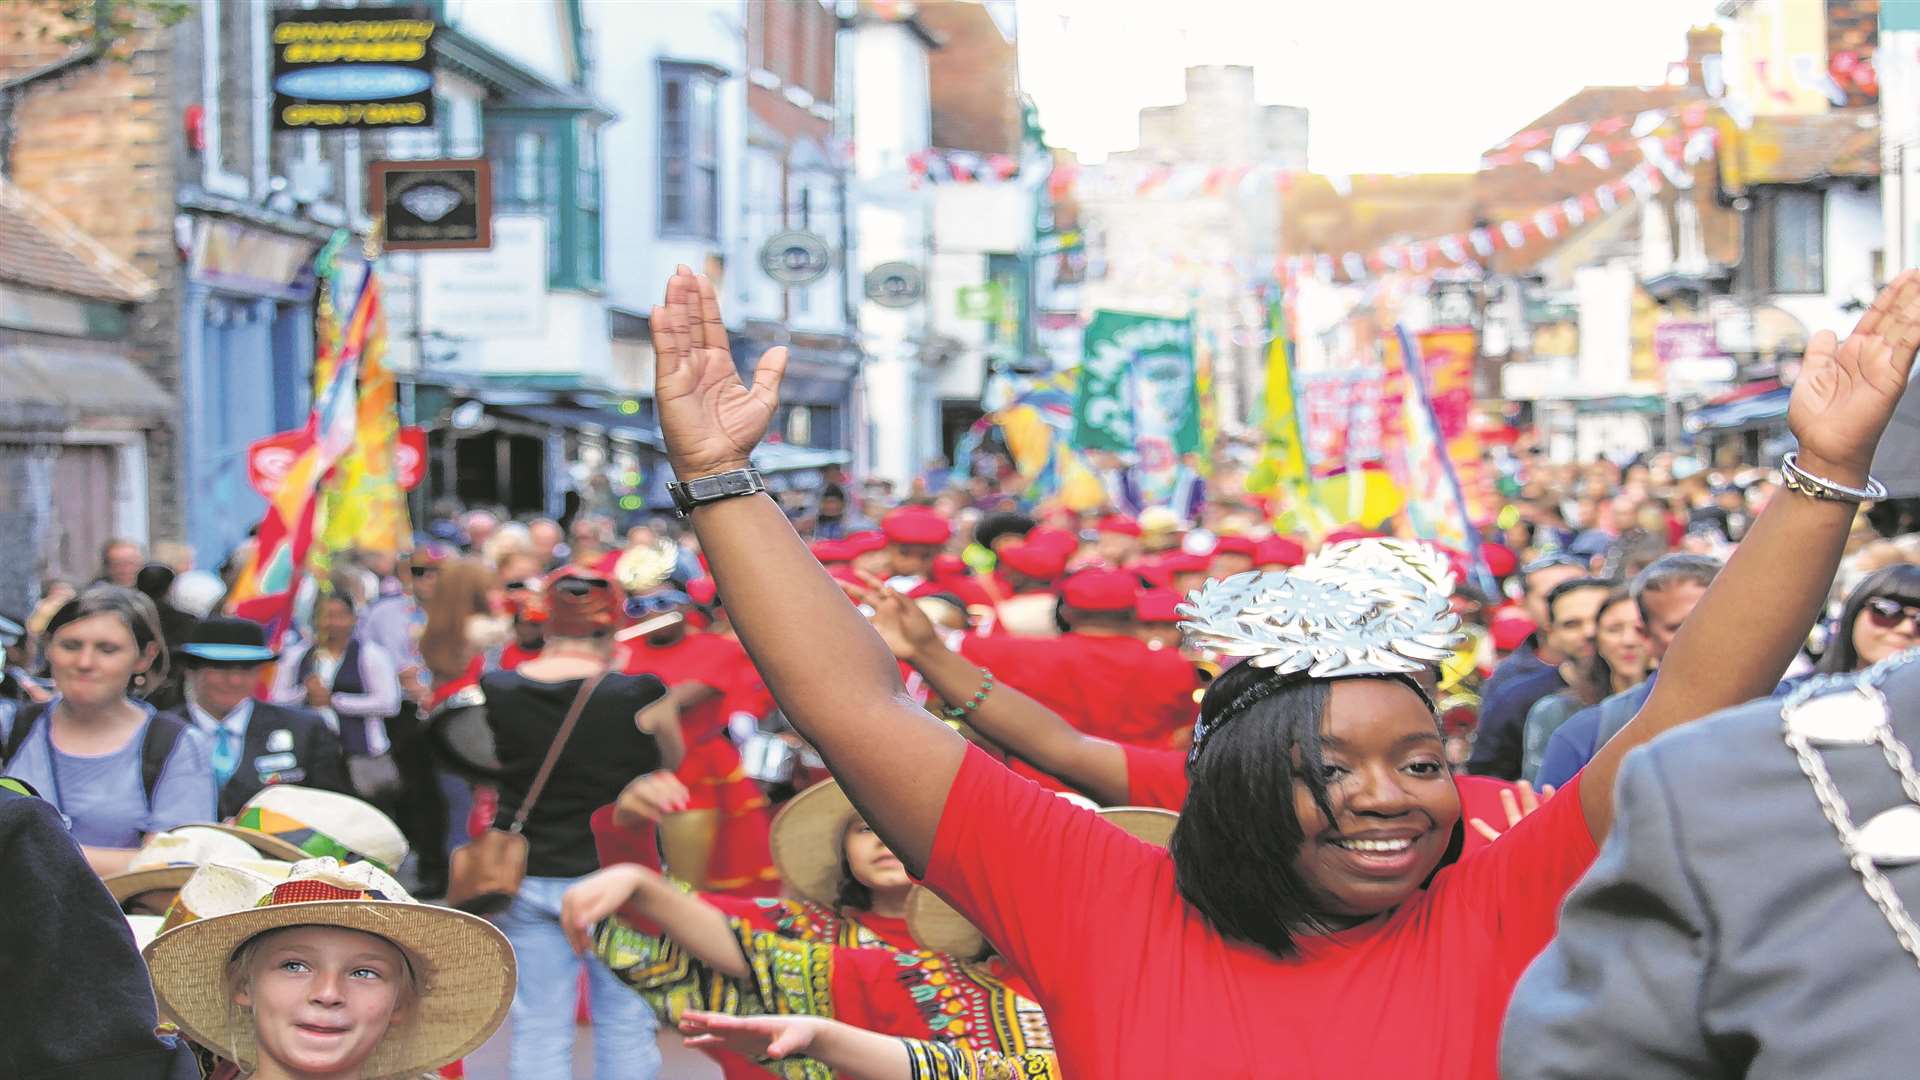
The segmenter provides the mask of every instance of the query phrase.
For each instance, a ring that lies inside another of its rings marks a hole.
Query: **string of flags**
[[[1602,169],[1610,168],[1612,156],[1636,150],[1646,154],[1649,140],[1686,139],[1701,131],[1709,130],[1711,105],[1700,101],[1678,109],[1656,109],[1589,122],[1578,122],[1521,131],[1482,156],[1480,164],[1484,170],[1526,163],[1545,173],[1569,161],[1584,160]],[[1661,136],[1662,130],[1677,123],[1680,134]]]
[[[1498,252],[1522,248],[1535,239],[1551,239],[1617,209],[1629,199],[1648,199],[1669,183],[1682,190],[1692,185],[1691,174],[1645,162],[1585,193],[1488,226],[1412,242],[1381,246],[1371,251],[1282,256],[1275,261],[1274,273],[1285,288],[1308,276],[1329,284],[1337,281],[1358,282],[1389,272],[1420,274],[1449,266],[1474,266]]]

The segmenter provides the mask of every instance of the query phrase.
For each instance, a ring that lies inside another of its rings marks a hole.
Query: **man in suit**
[[[188,718],[214,741],[213,766],[219,790],[218,813],[223,819],[231,817],[256,793],[269,784],[295,784],[353,795],[339,738],[320,715],[307,710],[275,705],[254,699],[263,666],[277,657],[267,645],[264,628],[252,621],[232,616],[213,616],[198,622],[181,651],[188,670]]]
[[[1627,757],[1619,775],[1615,825],[1590,872],[1569,896],[1556,941],[1532,964],[1514,994],[1503,1032],[1503,1080],[1862,1077],[1912,1076],[1920,1059],[1920,1025],[1913,1022],[1920,940],[1908,911],[1920,908],[1920,782],[1909,792],[1878,741],[1882,723],[1899,744],[1920,745],[1920,651],[1913,649],[1857,675],[1834,676],[1786,698],[1758,700],[1672,732]],[[1850,863],[1849,841],[1863,864]]]

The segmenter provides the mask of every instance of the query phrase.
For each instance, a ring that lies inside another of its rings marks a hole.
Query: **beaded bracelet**
[[[942,709],[942,714],[948,718],[956,721],[963,720],[980,706],[994,687],[995,681],[992,671],[983,668],[983,681],[980,687],[968,701],[958,706],[949,706]]]

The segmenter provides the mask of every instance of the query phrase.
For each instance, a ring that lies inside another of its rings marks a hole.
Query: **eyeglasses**
[[[691,604],[690,597],[684,592],[670,590],[629,598],[625,605],[625,612],[629,618],[638,618],[661,613]]]
[[[611,582],[605,578],[577,574],[559,578],[552,585],[553,591],[569,597],[578,598],[584,597],[597,590],[611,589]]]
[[[1884,630],[1892,630],[1907,622],[1911,622],[1916,631],[1920,631],[1920,606],[1910,605],[1889,597],[1875,597],[1866,601],[1864,610],[1875,626]]]

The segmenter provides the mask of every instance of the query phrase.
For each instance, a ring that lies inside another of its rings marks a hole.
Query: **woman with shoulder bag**
[[[550,1076],[556,1062],[569,1060],[574,1037],[575,993],[581,963],[588,964],[596,1076],[651,1078],[660,1070],[654,1019],[643,1000],[627,990],[602,961],[576,957],[560,925],[561,898],[568,886],[599,868],[589,820],[596,809],[614,802],[636,776],[677,765],[683,750],[676,723],[649,707],[666,693],[658,678],[607,672],[615,629],[622,615],[622,596],[610,580],[571,566],[557,572],[546,587],[547,642],[542,654],[512,671],[491,672],[480,680],[499,766],[498,827],[455,854],[450,900],[470,891],[473,875],[512,862],[516,846],[524,850],[524,878],[495,921],[513,944],[521,965],[514,1005],[509,1075],[516,1080]],[[504,831],[524,839],[524,847],[499,835]]]

